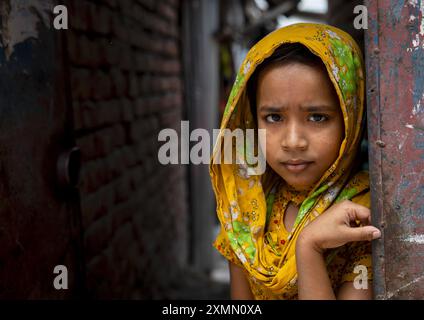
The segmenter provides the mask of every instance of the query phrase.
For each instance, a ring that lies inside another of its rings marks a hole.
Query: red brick
[[[133,103],[131,100],[127,99],[122,99],[120,102],[121,116],[121,120],[124,122],[131,122],[134,118],[134,112]]]
[[[173,109],[167,112],[162,112],[159,117],[159,127],[162,128],[171,128],[175,129],[175,127],[180,127],[181,115],[181,111],[178,109]]]
[[[171,21],[175,21],[177,17],[177,9],[163,2],[160,2],[158,5],[158,9],[157,9],[161,14],[162,15]]]
[[[118,0],[103,0],[103,2],[107,5],[112,8],[116,8],[118,5]]]
[[[138,81],[137,76],[135,72],[131,72],[127,75],[129,86],[128,94],[130,98],[136,98],[139,92],[138,91]]]
[[[78,145],[81,151],[82,160],[83,162],[88,161],[94,158],[95,158],[96,154],[93,152],[94,148],[94,137],[91,135],[86,135],[88,136],[83,136],[78,138],[76,141],[77,147]]]
[[[87,70],[83,69],[73,69],[71,75],[71,83],[72,99],[77,100],[84,100],[88,99],[90,95],[90,91],[89,80],[90,74]]]
[[[96,216],[98,216],[103,215],[102,211],[106,209],[99,200],[100,200],[96,194],[84,194],[81,198],[81,204],[82,218],[83,228],[85,229],[94,221]]]
[[[119,179],[115,181],[115,203],[120,203],[128,200],[130,196],[131,191],[131,177],[127,174],[122,175]]]
[[[136,160],[135,155],[130,146],[124,146],[121,150],[123,157],[124,166],[128,168],[133,166],[136,164]]]
[[[132,201],[124,202],[115,205],[112,211],[111,210],[112,221],[112,225],[114,230],[118,230],[122,229],[122,226],[129,223],[132,223],[132,217],[138,209],[137,203],[133,200]],[[131,232],[132,234],[132,229]]]
[[[120,41],[124,43],[128,42],[130,34],[129,35],[128,29],[129,31],[127,24],[126,19],[124,19],[122,15],[116,14],[114,14],[112,19],[112,34]]]
[[[144,71],[149,71],[148,64],[147,62],[149,58],[149,55],[144,53],[140,53],[136,55],[135,56],[135,62],[136,70],[139,71],[146,72]]]
[[[110,176],[107,166],[107,163],[102,159],[98,159],[84,164],[81,173],[82,188],[84,192],[88,194],[93,193],[99,189],[103,185],[107,184],[109,180]]]
[[[98,124],[98,120],[97,111],[93,102],[91,101],[85,100],[81,102],[80,103],[82,107],[82,119],[84,127],[85,128],[93,128],[97,126]]]
[[[116,253],[116,257],[120,260],[125,260],[126,257],[127,259],[126,253],[126,249],[132,244],[134,239],[134,235],[132,230],[132,226],[130,222],[127,222],[118,229],[113,237],[111,245],[114,247],[114,252]]]
[[[110,177],[111,179],[115,179],[121,175],[124,171],[125,170],[125,166],[122,161],[122,153],[117,149],[116,149],[104,160],[107,164],[109,169]]]
[[[76,65],[81,66],[95,68],[99,66],[101,61],[100,60],[98,54],[98,49],[97,42],[90,40],[87,36],[83,35],[78,38],[80,52],[79,61],[76,61]]]
[[[138,2],[145,7],[151,10],[155,10],[157,5],[157,1],[155,0],[144,0],[140,1],[140,0]]]
[[[84,127],[83,120],[83,111],[81,107],[80,106],[79,101],[75,100],[73,102],[73,120],[74,130],[77,131],[83,128]]]
[[[180,0],[167,0],[167,4],[168,3],[175,8],[176,7],[180,5]]]
[[[147,109],[145,106],[145,99],[141,97],[138,97],[134,102],[134,108],[133,108],[135,116],[138,117],[139,117],[146,114]]]
[[[179,1],[153,0],[72,0],[73,10],[78,13],[76,29],[72,25],[75,19],[71,19],[71,28],[68,40],[68,46],[71,63],[71,80],[75,127],[82,136],[76,140],[83,153],[83,167],[81,173],[81,205],[87,255],[87,290],[95,297],[128,298],[138,289],[141,296],[165,295],[169,277],[173,277],[168,271],[161,281],[157,280],[164,264],[169,265],[174,262],[179,253],[186,251],[185,231],[184,227],[187,209],[187,195],[182,191],[185,187],[185,171],[175,166],[160,166],[157,159],[158,143],[157,136],[160,129],[166,127],[179,129],[182,109],[182,79],[178,19],[180,5]],[[147,239],[158,237],[171,244],[165,245]],[[142,282],[132,283],[142,271]],[[158,288],[156,293],[151,289],[156,282]],[[104,277],[103,281],[95,273]]]
[[[103,254],[99,254],[90,259],[87,264],[87,287],[92,290],[95,289],[95,294],[97,295],[102,294],[100,295],[106,299],[114,296],[113,292],[109,289],[112,287],[111,283],[111,275],[115,274],[113,263],[107,256]]]
[[[86,31],[88,30],[89,20],[89,8],[87,3],[83,1],[73,1],[73,12],[69,12],[69,13],[72,18],[73,19],[69,19],[70,21],[70,26],[74,29],[82,31]]]
[[[177,44],[175,40],[168,40],[164,42],[162,46],[161,51],[162,52],[168,56],[172,57],[176,57],[178,54],[178,48]]]
[[[110,76],[112,80],[111,87],[111,92],[114,97],[122,97],[127,94],[126,93],[128,90],[128,83],[126,78],[121,70],[117,68],[113,68],[110,73]]]
[[[142,186],[144,177],[144,170],[141,166],[137,166],[130,171],[131,175],[131,182],[134,190],[136,190],[140,187]],[[136,157],[135,158],[136,160]]]
[[[119,147],[125,144],[126,136],[125,130],[122,124],[117,124],[115,125],[108,130],[110,130],[108,134],[112,136],[111,142],[113,148]]]
[[[140,93],[143,95],[148,95],[151,91],[151,81],[152,77],[151,76],[146,74],[140,77],[139,85],[140,87]]]
[[[85,251],[87,259],[94,256],[99,254],[107,245],[112,235],[113,230],[112,229],[111,217],[106,215],[89,226],[84,235]]]
[[[116,100],[112,100],[106,101],[108,100],[104,101],[97,102],[95,108],[93,108],[96,116],[96,126],[101,126],[110,125],[120,121],[120,114],[119,105],[118,105]]]
[[[109,99],[112,95],[112,81],[111,76],[102,71],[96,71],[91,74],[91,93],[90,95],[92,99],[96,101]]]
[[[71,31],[67,33],[67,42],[68,56],[71,63],[72,64],[76,64],[80,59],[80,51],[78,39],[76,33]]]
[[[113,136],[110,135],[114,133],[109,129],[104,129],[100,131],[99,131],[94,134],[94,147],[96,154],[97,154],[102,157],[105,156],[111,152],[112,148],[113,148],[112,143]]]
[[[91,11],[91,15],[93,23],[92,24],[92,30],[103,35],[109,34],[111,31],[113,15],[113,12],[108,8],[104,6],[94,5],[90,7]]]
[[[130,71],[135,64],[135,59],[132,53],[131,48],[127,46],[123,46],[122,49],[122,51],[120,53],[121,56],[120,57],[119,65],[123,70]]]

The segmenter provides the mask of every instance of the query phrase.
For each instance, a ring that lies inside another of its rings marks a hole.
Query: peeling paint
[[[421,14],[420,13],[421,18],[419,29],[419,30],[412,39],[412,47],[407,47],[407,52],[411,52],[419,49],[420,48],[424,49],[424,1],[420,1],[419,9]],[[408,4],[412,6],[413,8],[417,8],[418,4],[418,0],[414,0],[412,1],[408,1]],[[420,17],[417,17],[413,15],[410,15],[409,19],[409,23],[413,23],[415,20],[420,19]]]
[[[422,36],[424,36],[424,1],[421,1],[420,4],[421,17],[420,34]]]
[[[9,60],[16,45],[23,42],[28,39],[33,38],[38,38],[38,23],[43,23],[45,27],[50,28],[49,16],[52,11],[52,5],[51,0],[1,0],[0,5],[1,26],[0,35],[0,46],[4,48],[6,59]]]
[[[418,0],[408,0],[408,4],[413,6],[415,8],[417,6],[418,2]]]
[[[423,161],[424,101],[423,97],[424,79],[424,38],[422,32],[424,1],[400,1],[396,0],[380,1],[369,1],[365,2],[369,7],[369,18],[376,21],[365,34],[367,63],[367,87],[376,89],[368,93],[368,130],[370,142],[380,140],[386,142],[386,148],[380,148],[375,143],[370,143],[369,171],[371,179],[373,222],[384,227],[386,240],[373,245],[374,294],[376,299],[416,299],[424,296],[424,274],[422,269],[424,253],[424,228],[423,183],[424,174]],[[376,46],[384,55],[372,52]],[[403,10],[394,12],[401,2]]]
[[[418,130],[420,131],[424,131],[424,125],[422,126],[413,125],[409,124],[406,124],[405,127],[412,129]]]
[[[407,238],[402,240],[402,241],[414,243],[420,244],[424,244],[424,235],[422,234],[418,235],[412,235]]]
[[[416,34],[415,37],[416,38],[412,40],[412,44],[414,48],[415,48],[419,47],[420,43],[420,39],[418,34]]]
[[[420,110],[421,104],[421,102],[417,102],[419,103],[413,107],[412,113],[414,116],[418,114]]]
[[[412,113],[413,117],[414,116],[420,113],[421,111],[422,103],[421,105],[422,100],[424,103],[424,92],[422,96],[419,100],[417,104],[413,106]]]
[[[398,293],[402,290],[418,282],[423,279],[424,279],[424,275],[423,275],[404,285],[392,292],[387,292],[387,298],[389,299],[396,295]]]
[[[405,143],[408,138],[408,135],[403,135],[402,138],[402,140],[398,146],[398,150],[401,150],[403,147]]]

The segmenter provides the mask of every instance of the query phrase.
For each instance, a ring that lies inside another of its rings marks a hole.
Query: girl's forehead
[[[274,94],[284,96],[296,95],[300,94],[305,98],[326,95],[336,95],[335,88],[328,75],[326,70],[317,66],[310,66],[297,63],[293,64],[280,66],[276,66],[265,69],[259,74],[259,77],[256,90],[260,97],[264,92],[268,95],[273,93]]]
[[[271,71],[282,73],[299,72],[305,73],[313,71],[323,73],[327,75],[326,68],[324,64],[321,59],[322,64],[315,64],[304,62],[294,61],[290,61],[274,62],[269,64],[259,65],[256,69],[256,73],[261,74]]]

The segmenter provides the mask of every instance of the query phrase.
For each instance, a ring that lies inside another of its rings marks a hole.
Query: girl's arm
[[[230,262],[229,263],[230,276],[231,294],[231,299],[236,300],[253,300],[254,298],[252,293],[248,282],[242,268]]]
[[[344,283],[339,290],[337,297],[332,289],[331,285],[323,257],[323,250],[329,248],[335,248],[343,245],[348,242],[370,240],[380,237],[380,231],[376,228],[370,225],[370,209],[347,200],[333,206],[302,230],[296,244],[296,260],[298,276],[298,289],[299,299],[372,299],[372,289],[355,289],[352,282]],[[362,222],[363,227],[353,227],[358,220]]]
[[[322,254],[314,249],[312,245],[307,242],[303,237],[297,239],[296,248],[296,259],[298,278],[298,296],[300,300],[306,299],[307,300],[315,299],[328,300],[334,300],[336,297],[332,289],[331,283],[329,278]]]
[[[353,282],[344,282],[336,294],[333,290],[331,284],[323,257],[322,252],[314,248],[313,244],[308,244],[306,240],[303,238],[298,242],[296,255],[298,276],[298,289],[299,299],[314,300],[312,299],[329,300],[337,299],[342,300],[368,300],[372,299],[372,286],[368,286],[368,289],[356,289],[353,284]]]

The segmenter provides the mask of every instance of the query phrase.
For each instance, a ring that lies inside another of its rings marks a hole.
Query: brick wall
[[[83,159],[80,188],[85,250],[87,287],[89,295],[96,298],[168,298],[170,285],[178,279],[187,261],[188,249],[187,220],[186,168],[178,166],[161,166],[157,160],[158,143],[157,138],[160,129],[169,127],[178,128],[182,117],[182,75],[178,0],[68,0],[70,30],[66,33],[70,66],[70,78],[77,144],[81,148]]]

